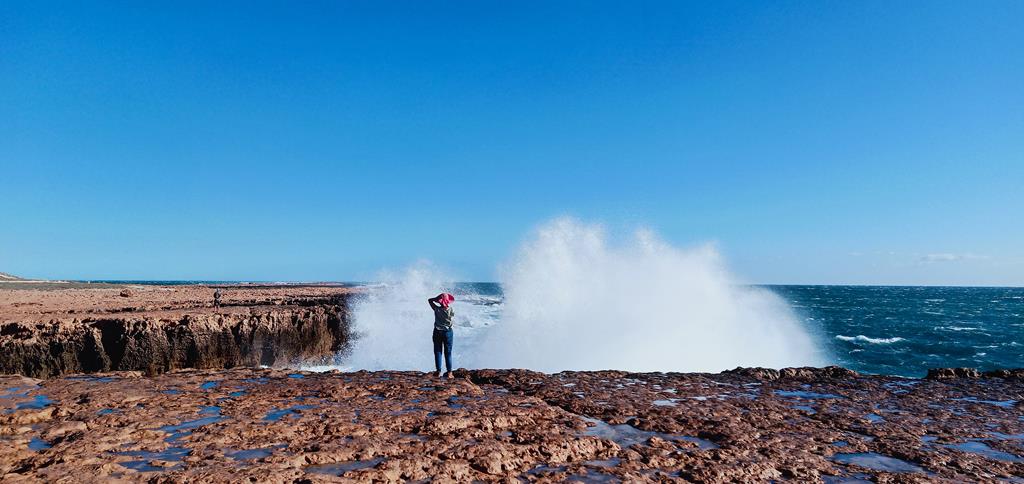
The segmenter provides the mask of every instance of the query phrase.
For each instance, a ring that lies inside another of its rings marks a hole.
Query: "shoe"
[[[440,371],[436,371],[434,374],[434,375],[436,378],[440,378],[442,374],[442,372]]]
[[[454,379],[454,375],[453,372],[448,372],[446,376],[448,380],[449,379]]]

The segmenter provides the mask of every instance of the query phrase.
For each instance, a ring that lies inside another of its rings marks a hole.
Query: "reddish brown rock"
[[[782,370],[792,378],[761,379],[757,371],[732,371],[719,374],[568,372],[551,375],[522,370],[459,371],[456,380],[437,379],[420,372],[307,373],[265,369],[175,371],[152,377],[127,372],[42,380],[0,376],[0,481],[115,480],[159,482],[397,482],[431,479],[438,482],[562,482],[575,479],[598,482],[761,482],[775,480],[817,482],[859,478],[882,482],[999,482],[1024,477],[1024,423],[1017,402],[1024,398],[1024,383],[1014,378],[955,378],[932,380],[859,375],[842,378],[835,370]]]
[[[127,289],[0,290],[0,373],[19,374],[44,378],[70,373],[136,370],[154,374],[178,368],[221,368],[238,366],[283,365],[307,362],[329,362],[349,341],[347,314],[349,289],[337,287],[224,287],[223,307],[212,308],[212,288],[198,286],[176,287],[147,286]],[[132,306],[124,306],[123,291],[131,291]]]

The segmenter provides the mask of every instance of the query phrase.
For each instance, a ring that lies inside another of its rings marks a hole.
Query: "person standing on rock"
[[[220,290],[219,288],[215,290],[214,295],[214,307],[218,308],[221,307],[221,299],[222,295],[221,288]]]
[[[455,298],[450,293],[442,293],[435,297],[428,299],[428,303],[434,312],[434,326],[432,338],[436,372],[435,376],[440,377],[441,373],[442,353],[444,358],[447,372],[446,377],[451,380],[454,376],[452,370],[452,350],[453,338],[452,321],[455,315],[451,305]]]

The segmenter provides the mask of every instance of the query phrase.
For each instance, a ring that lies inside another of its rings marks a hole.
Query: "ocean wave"
[[[940,326],[935,329],[961,332],[959,331],[977,331],[981,329],[977,327],[972,327],[950,326]]]
[[[904,338],[900,337],[884,338],[871,338],[864,335],[851,336],[837,335],[835,338],[840,340],[853,342],[854,341],[863,342],[873,344],[889,344],[904,341]]]

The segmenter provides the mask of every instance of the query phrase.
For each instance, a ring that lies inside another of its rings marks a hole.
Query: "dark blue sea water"
[[[983,370],[1024,367],[1024,288],[842,286],[768,286],[772,290],[786,299],[829,352],[835,363],[862,372],[922,377],[930,367],[975,367]]]
[[[832,363],[862,372],[917,377],[924,376],[931,367],[975,367],[983,370],[1024,367],[1024,288],[852,286],[765,286],[787,301],[827,353]],[[500,317],[501,285],[490,283],[459,284],[453,292],[492,310],[480,316]]]

